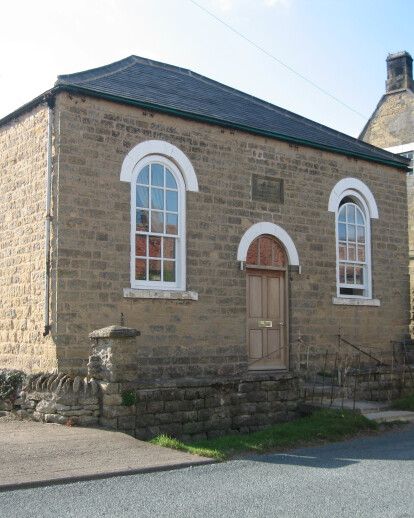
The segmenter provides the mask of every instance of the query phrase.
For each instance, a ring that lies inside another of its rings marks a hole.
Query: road
[[[174,471],[146,474],[0,493],[0,518],[63,518],[70,517],[171,518],[197,517],[208,518],[236,517],[245,518],[281,517],[298,518],[414,518],[414,426],[399,432],[314,448],[306,448],[283,453],[276,453],[223,463]]]

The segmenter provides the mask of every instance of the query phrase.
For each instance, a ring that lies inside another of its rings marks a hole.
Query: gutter
[[[55,97],[47,94],[43,97],[48,106],[48,129],[47,152],[46,188],[46,204],[45,227],[45,286],[44,309],[44,329],[43,336],[47,336],[51,330],[49,308],[50,265],[50,230],[52,218],[51,213],[51,190],[52,168],[52,161],[53,117],[54,114],[53,109],[55,105]]]

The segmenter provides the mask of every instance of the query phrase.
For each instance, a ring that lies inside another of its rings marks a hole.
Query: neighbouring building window
[[[409,169],[408,175],[412,175],[413,173],[414,161],[414,142],[410,142],[412,143],[408,143],[390,147],[384,149],[393,153],[398,154],[405,157],[410,159],[411,161],[409,166],[410,170]]]
[[[410,170],[408,174],[411,175],[413,174],[414,160],[414,151],[410,151],[406,152],[400,153],[400,155],[410,159],[410,164],[409,166]]]
[[[131,274],[131,288],[138,288],[144,287],[158,289],[183,289],[184,281],[183,276],[185,221],[185,189],[183,180],[179,170],[172,162],[161,156],[149,156],[136,166],[133,177],[131,196],[132,207],[131,216]]]

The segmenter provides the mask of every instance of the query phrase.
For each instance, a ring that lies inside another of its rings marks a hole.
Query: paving
[[[300,408],[305,414],[321,408],[329,408],[350,410],[363,415],[370,420],[375,420],[379,422],[394,421],[414,421],[414,412],[394,409],[391,403],[367,401],[361,401],[350,399],[338,399],[331,402],[330,400],[326,400],[301,403]]]
[[[99,428],[84,428],[6,418],[2,417],[0,421],[0,491],[92,479],[123,475],[168,470],[215,462],[214,460],[150,444],[133,438],[123,433]]]
[[[205,458],[139,441],[126,434],[101,428],[72,427],[49,423],[44,423],[0,417],[0,491],[117,476],[170,470],[198,465],[215,463],[213,459]],[[333,408],[345,408],[360,412],[370,419],[381,421],[397,420],[414,422],[414,412],[409,412],[391,409],[389,405],[383,403],[343,400],[332,405]],[[330,402],[302,404],[303,410],[311,411],[322,406],[330,406]]]

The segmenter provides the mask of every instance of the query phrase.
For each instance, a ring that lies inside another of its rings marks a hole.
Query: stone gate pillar
[[[138,345],[135,337],[140,336],[140,331],[130,328],[119,326],[109,326],[92,332],[88,335],[92,342],[92,350],[88,365],[88,374],[96,379],[100,379],[109,382],[116,382],[131,381],[135,380],[137,376],[138,358]]]

